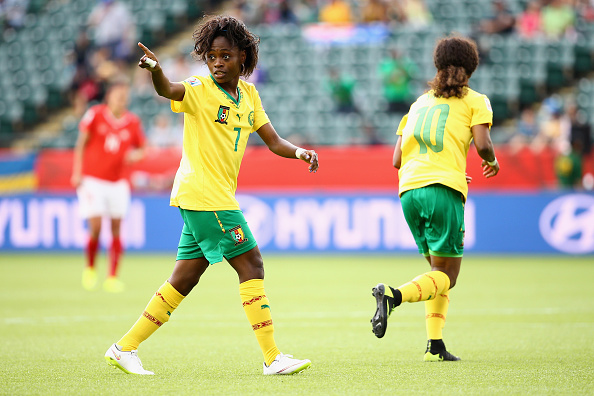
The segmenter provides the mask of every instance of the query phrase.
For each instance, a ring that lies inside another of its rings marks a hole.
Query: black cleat
[[[436,362],[439,361],[460,361],[460,358],[450,353],[446,350],[445,345],[442,340],[429,340],[427,346],[426,352],[424,357],[424,361]]]
[[[393,310],[397,305],[393,296],[393,289],[388,286],[389,292],[392,296],[386,295],[386,286],[380,282],[377,286],[372,289],[372,295],[376,298],[377,308],[375,314],[371,320],[372,330],[376,337],[381,338],[385,335],[387,325],[387,320]]]

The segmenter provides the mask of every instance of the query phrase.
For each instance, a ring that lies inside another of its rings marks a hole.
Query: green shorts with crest
[[[229,259],[244,253],[257,246],[256,240],[248,226],[242,211],[238,210],[210,211],[195,211],[179,208],[184,224],[178,245],[177,260],[195,259],[205,257],[210,264],[221,262],[224,258]]]
[[[465,232],[464,217],[464,197],[460,192],[440,184],[433,184],[428,186],[403,192],[400,198],[404,215],[418,247],[420,253],[426,256],[430,255],[442,257],[462,257],[464,248],[464,236]]]

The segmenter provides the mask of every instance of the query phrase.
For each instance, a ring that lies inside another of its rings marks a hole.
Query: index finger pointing
[[[140,42],[138,42],[138,45],[147,55],[151,53],[151,52],[145,45]]]

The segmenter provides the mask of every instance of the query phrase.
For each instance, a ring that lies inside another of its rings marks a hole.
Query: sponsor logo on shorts
[[[218,123],[227,125],[227,120],[229,117],[230,109],[231,108],[226,106],[220,105],[218,110],[217,119],[213,121]]]
[[[229,230],[231,234],[231,235],[235,241],[235,246],[236,246],[245,242],[249,239],[245,237],[245,236],[244,232],[240,225],[237,226]]]
[[[262,304],[264,305],[261,305],[261,309],[270,309],[270,306],[266,304]]]

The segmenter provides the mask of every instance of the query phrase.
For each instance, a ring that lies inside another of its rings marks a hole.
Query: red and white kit
[[[82,218],[109,216],[113,218],[121,218],[125,216],[130,202],[130,187],[124,175],[126,156],[129,150],[143,146],[145,139],[140,119],[132,113],[126,112],[121,118],[115,118],[105,103],[90,108],[83,117],[79,126],[81,133],[88,133],[89,139],[85,146],[82,167],[82,182],[77,190]]]

